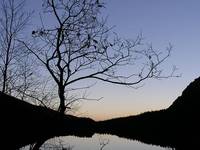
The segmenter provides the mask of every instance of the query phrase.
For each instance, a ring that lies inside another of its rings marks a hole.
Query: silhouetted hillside
[[[189,84],[189,85],[182,93],[182,95],[176,99],[173,103],[168,109],[172,111],[180,111],[182,113],[190,113],[192,115],[198,115],[195,113],[199,113],[200,111],[200,78],[198,78]]]
[[[200,111],[200,77],[190,84],[168,109],[164,110],[150,112],[146,112],[142,114],[135,116],[131,116],[127,117],[119,118],[103,121],[98,122],[98,133],[107,133],[116,135],[127,138],[140,140],[146,143],[157,144],[157,145],[166,146],[176,147],[178,149],[183,149],[188,148],[190,149],[197,146],[199,141],[198,141],[200,134],[200,125],[199,121],[200,121],[199,117]]]
[[[56,136],[69,135],[86,136],[90,137],[95,133],[106,133],[115,135],[126,138],[139,140],[147,143],[165,146],[175,147],[176,150],[193,149],[199,145],[199,130],[200,125],[199,120],[200,104],[200,77],[190,84],[168,109],[157,111],[143,113],[139,115],[120,118],[114,118],[114,119],[96,122],[88,118],[80,118],[68,115],[64,116],[53,110],[38,106],[35,106],[7,95],[0,93],[1,109],[0,108],[1,122],[1,149],[7,149],[12,150],[31,143]]]
[[[38,106],[35,106],[23,101],[19,100],[15,98],[4,94],[0,92],[1,110],[0,108],[1,122],[1,126],[0,130],[1,136],[0,145],[0,149],[6,149],[10,150],[19,148],[19,147],[45,139],[56,136],[67,135],[88,136],[92,136],[94,132],[90,126],[94,126],[94,120],[87,118],[79,118],[72,116],[64,116],[53,110]]]

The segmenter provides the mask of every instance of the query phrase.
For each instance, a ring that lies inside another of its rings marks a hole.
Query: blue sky
[[[173,65],[175,65],[179,68],[178,73],[182,73],[182,77],[178,78],[172,78],[164,80],[149,80],[145,81],[145,86],[137,90],[128,88],[121,86],[116,86],[99,82],[94,88],[88,91],[91,97],[104,97],[101,101],[85,102],[82,105],[78,113],[82,116],[87,116],[98,120],[122,116],[138,114],[142,112],[166,108],[179,96],[184,88],[192,81],[200,75],[200,69],[198,69],[200,65],[200,6],[200,0],[123,0],[106,0],[106,7],[102,11],[103,15],[108,16],[108,25],[115,25],[114,31],[116,31],[122,38],[135,38],[141,31],[145,39],[144,38],[144,43],[152,43],[155,49],[164,50],[170,42],[173,46],[173,50],[172,55],[163,66],[163,67],[168,73]],[[36,9],[35,14],[37,17],[39,7],[41,4],[41,0],[33,0],[35,1],[28,0],[28,4],[30,8]]]
[[[101,84],[91,92],[95,95],[103,95],[104,99],[100,102],[93,102],[93,104],[84,104],[82,110],[86,110],[85,114],[91,115],[94,118],[101,119],[128,115],[141,113],[141,112],[167,108],[181,93],[184,88],[192,81],[200,75],[200,69],[198,69],[200,64],[200,8],[199,10],[200,1],[196,0],[141,0],[110,0],[106,2],[106,8],[103,13],[107,14],[108,18],[108,24],[116,26],[114,30],[121,36],[125,38],[134,38],[138,33],[142,32],[145,38],[144,43],[152,43],[156,49],[164,50],[170,42],[173,46],[173,50],[172,55],[162,67],[168,72],[174,64],[180,69],[177,71],[183,75],[179,78],[172,78],[164,80],[149,80],[145,82],[145,86],[136,90],[120,86],[117,87],[112,85]]]

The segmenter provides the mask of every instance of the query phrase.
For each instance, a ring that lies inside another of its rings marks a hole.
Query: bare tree
[[[13,95],[14,93],[19,96],[19,91],[24,92],[30,87],[30,78],[32,78],[32,70],[30,70],[30,60],[28,63],[28,55],[25,50],[25,48],[22,43],[18,42],[17,39],[22,38],[22,34],[30,19],[31,14],[24,11],[25,0],[16,1],[14,0],[2,0],[1,3],[0,29],[0,80],[1,78],[0,83],[1,91],[8,94]],[[19,97],[24,98],[24,94]]]
[[[104,8],[104,4],[98,0],[62,0],[58,1],[52,0],[45,0],[43,4],[44,11],[44,15],[51,19],[51,23],[45,24],[45,20],[41,19],[43,25],[38,29],[31,32],[34,39],[34,44],[28,44],[21,41],[26,47],[42,64],[45,69],[50,75],[57,86],[59,101],[59,110],[62,114],[74,101],[87,97],[80,97],[75,99],[69,100],[66,95],[71,91],[90,87],[90,85],[82,86],[77,84],[81,84],[83,80],[98,80],[109,83],[129,86],[134,87],[146,79],[151,78],[156,78],[169,77],[174,75],[164,76],[162,74],[162,70],[158,67],[171,55],[171,44],[167,48],[165,52],[155,51],[151,45],[146,50],[142,44],[142,35],[133,40],[124,40],[118,37],[117,34],[112,33],[112,28],[106,27],[106,19],[101,19],[100,10]],[[130,71],[123,71],[127,69]]]
[[[31,56],[26,50],[23,44],[18,41],[24,39],[26,35],[25,32],[29,24],[33,12],[29,12],[25,10],[25,0],[18,0],[20,1],[12,0],[1,0],[0,32],[0,80],[0,87],[2,92],[6,93],[27,101],[36,101],[40,103],[38,104],[46,105],[45,101],[47,97],[47,93],[44,94],[44,90],[45,84],[41,84],[42,80],[37,77],[40,76],[37,72],[38,67],[34,60]]]

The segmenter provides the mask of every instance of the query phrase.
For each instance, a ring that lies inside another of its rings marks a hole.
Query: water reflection
[[[164,150],[172,150],[172,148],[165,148],[158,146],[147,144],[145,144],[135,140],[131,140],[123,138],[119,138],[119,137],[113,135],[101,134],[95,134],[91,137],[93,138],[83,138],[72,136],[68,136],[56,138],[51,139],[46,142],[45,143],[42,147],[42,150],[51,149],[56,149],[60,150],[63,148],[67,149],[68,150],[114,150],[112,149],[119,150]]]

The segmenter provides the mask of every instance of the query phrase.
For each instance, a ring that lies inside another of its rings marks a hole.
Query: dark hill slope
[[[80,118],[68,115],[63,116],[53,110],[33,105],[4,94],[0,92],[0,97],[1,107],[0,111],[1,121],[1,129],[0,127],[1,136],[0,149],[7,149],[12,150],[31,143],[56,136],[67,135],[88,136],[92,136],[94,132],[101,133],[108,133],[131,139],[136,139],[148,143],[164,146],[169,146],[176,147],[177,149],[193,149],[199,146],[200,126],[199,122],[200,106],[200,77],[190,84],[168,109],[164,110],[143,113],[139,115],[120,118],[116,118],[109,120],[97,122],[87,118]]]
[[[181,96],[177,98],[171,106],[167,109],[158,111],[148,112],[139,115],[120,118],[115,118],[110,120],[102,121],[98,122],[97,128],[99,133],[105,133],[114,134],[123,137],[140,140],[147,143],[155,144],[163,146],[168,146],[175,147],[179,149],[191,148],[193,146],[197,146],[200,134],[200,120],[199,116],[200,112],[200,78],[195,79],[183,92]]]
[[[1,126],[0,130],[1,136],[0,145],[0,149],[10,149],[8,150],[16,149],[22,146],[38,141],[56,136],[67,135],[88,136],[92,136],[94,131],[92,131],[92,126],[94,125],[94,121],[90,119],[86,118],[79,118],[72,116],[66,115],[64,116],[53,110],[38,106],[36,106],[7,95],[0,92],[0,97],[1,107],[0,111],[1,121]]]
[[[195,115],[195,116],[200,113],[200,77],[199,77],[189,84],[185,90],[183,91],[181,96],[176,99],[173,103],[168,109],[168,110],[172,111],[186,114]]]

